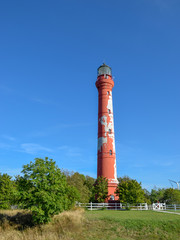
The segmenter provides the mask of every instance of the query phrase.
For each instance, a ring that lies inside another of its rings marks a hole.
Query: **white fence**
[[[166,204],[164,203],[153,203],[152,206],[153,210],[166,210]]]
[[[171,211],[180,211],[180,204],[172,204],[170,205],[166,205],[166,209],[164,210]]]
[[[165,211],[180,211],[180,204],[174,204],[168,205],[165,203],[154,203],[153,202],[152,207],[151,209],[150,206],[148,206],[149,208],[150,209],[158,211],[158,210]]]
[[[111,210],[124,210],[128,209],[135,210],[148,210],[148,206],[147,203],[132,204],[116,203],[94,203],[90,202],[92,203],[77,203],[76,206],[87,208],[89,210],[100,210],[104,209]]]
[[[165,203],[154,203],[151,205],[147,205],[147,203],[130,204],[120,203],[94,203],[90,202],[92,203],[76,203],[76,206],[86,208],[89,210],[104,210],[102,209],[111,210],[128,210],[126,209],[135,210],[152,210],[159,211],[157,210],[170,211],[180,211],[180,204],[165,205],[167,204]]]

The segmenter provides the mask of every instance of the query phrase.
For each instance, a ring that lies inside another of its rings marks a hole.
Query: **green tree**
[[[121,179],[121,180],[118,185],[116,192],[117,195],[119,196],[120,202],[125,203],[131,203],[129,204],[136,203],[140,203],[144,202],[145,199],[144,192],[141,186],[141,183],[139,183],[135,180],[129,178],[127,179]]]
[[[86,179],[85,184],[88,188],[90,193],[89,198],[89,202],[92,200],[93,196],[93,190],[94,184],[96,180],[96,179],[93,178],[89,176],[86,176]]]
[[[119,183],[121,183],[123,181],[127,181],[132,180],[129,176],[125,176],[123,177],[119,177],[117,178]]]
[[[92,196],[91,201],[94,202],[99,202],[99,203],[103,202],[107,199],[109,195],[108,194],[108,179],[104,177],[101,176],[97,178],[94,184],[92,191]]]
[[[19,203],[26,209],[31,209],[34,221],[34,222],[39,224],[44,223],[50,221],[52,216],[70,208],[73,204],[76,198],[77,191],[72,187],[68,186],[65,175],[61,171],[55,164],[53,160],[46,157],[45,159],[37,158],[36,157],[35,162],[30,162],[30,164],[24,165],[22,170],[23,176],[18,176],[16,181],[17,181],[19,193]]]
[[[96,180],[96,179],[93,178],[89,176],[84,177],[86,178],[85,184],[88,188],[91,193],[93,188],[93,187]]]
[[[78,195],[76,200],[83,203],[88,203],[91,195],[91,193],[87,185],[86,184],[86,177],[84,175],[77,172],[71,172],[71,173],[66,171],[67,181],[70,186],[73,186],[78,190],[79,194],[80,195]]]
[[[161,202],[165,191],[165,190],[163,187],[162,189],[160,188],[157,189],[155,186],[151,191],[150,197],[151,203],[158,202],[158,201]]]
[[[169,188],[165,190],[164,193],[164,194],[161,200],[164,202],[166,202],[168,204],[180,204],[180,190],[175,189],[171,188]]]
[[[7,174],[0,174],[0,208],[3,209],[8,209],[12,206],[11,205],[15,203],[17,193],[16,186],[15,182],[11,179],[13,178]]]
[[[150,196],[151,194],[148,190],[144,188],[143,190],[144,192],[144,202],[146,202],[149,206],[151,203]]]

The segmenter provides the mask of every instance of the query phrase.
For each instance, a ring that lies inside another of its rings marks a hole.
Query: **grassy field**
[[[180,216],[171,214],[151,211],[100,211],[92,212],[94,211],[86,213],[87,217],[90,221],[99,221],[103,223],[102,228],[99,232],[99,236],[97,237],[94,236],[94,239],[106,239],[100,232],[108,232],[112,238],[108,238],[113,240],[117,239],[128,240],[133,239],[144,240],[159,239],[163,240],[165,239],[180,240]]]
[[[29,212],[7,211],[0,211],[0,240],[56,240],[60,239],[67,240],[167,240],[180,240],[180,217],[179,215],[149,211],[110,211],[106,210],[102,211],[84,211],[81,209],[76,209],[78,210],[66,212],[54,217],[51,223],[41,226],[32,227],[31,215]]]

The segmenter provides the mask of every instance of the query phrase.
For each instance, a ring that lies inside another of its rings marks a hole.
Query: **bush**
[[[30,164],[24,165],[22,172],[25,176],[18,176],[16,180],[18,187],[19,193],[19,197],[18,201],[22,208],[31,210],[32,212],[33,220],[35,224],[45,223],[50,221],[52,216],[58,213],[71,208],[74,204],[77,192],[74,188],[68,185],[65,176],[61,171],[55,164],[54,160],[46,158],[44,159],[36,158],[34,163],[30,161]]]

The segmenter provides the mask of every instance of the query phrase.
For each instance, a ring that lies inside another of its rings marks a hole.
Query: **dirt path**
[[[167,213],[180,215],[180,213],[176,212],[163,211],[157,210],[153,210],[157,212]]]

